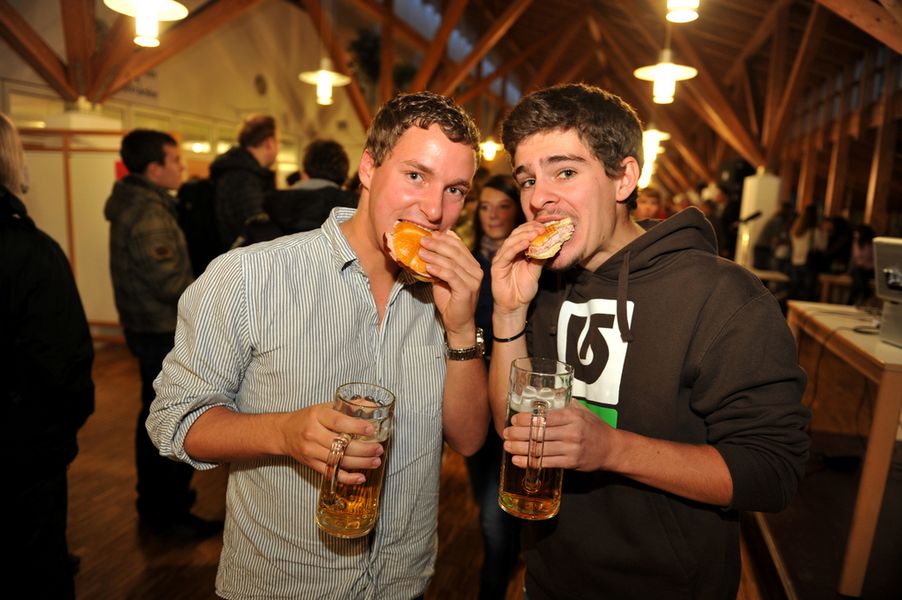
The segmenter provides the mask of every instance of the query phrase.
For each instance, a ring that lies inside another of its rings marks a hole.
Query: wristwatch
[[[484,346],[483,329],[476,327],[476,344],[470,347],[458,349],[451,348],[448,344],[446,338],[446,355],[449,360],[458,361],[465,361],[484,357]]]

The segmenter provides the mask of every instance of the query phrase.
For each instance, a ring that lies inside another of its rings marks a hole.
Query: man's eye
[[[533,186],[535,182],[535,179],[529,178],[531,179],[525,179],[519,182],[521,189],[525,189]]]
[[[407,177],[411,180],[413,181],[417,181],[422,180],[422,177],[420,173],[414,172],[409,172],[411,173],[407,173]]]
[[[576,171],[572,169],[564,169],[559,172],[559,177],[564,179],[568,179],[572,177],[576,174]]]
[[[465,196],[467,192],[463,189],[459,187],[454,186],[450,187],[449,187],[447,191],[452,194],[457,195]]]

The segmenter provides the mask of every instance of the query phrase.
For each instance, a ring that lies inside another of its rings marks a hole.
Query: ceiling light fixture
[[[650,184],[654,169],[656,157],[663,148],[660,145],[661,142],[670,138],[670,134],[659,130],[653,125],[649,123],[646,130],[643,131],[643,148],[644,162],[637,186],[641,189],[645,188]]]
[[[159,21],[175,21],[183,19],[188,16],[188,9],[179,2],[172,0],[104,0],[104,4],[113,11],[135,18],[136,32],[133,40],[135,44],[144,47],[156,47],[160,45],[159,36]]]
[[[676,23],[685,23],[693,21],[698,18],[699,0],[667,0],[667,7],[668,11],[666,18],[668,21]]]
[[[331,105],[333,102],[333,87],[348,85],[351,81],[350,77],[334,71],[332,63],[330,59],[323,57],[320,62],[320,68],[316,71],[307,71],[303,72],[298,76],[301,81],[316,86],[317,103],[321,105]]]
[[[687,80],[696,77],[698,72],[695,68],[674,63],[670,43],[670,26],[669,22],[666,27],[665,44],[660,53],[658,63],[653,65],[637,68],[633,75],[639,79],[653,82],[653,99],[656,104],[668,104],[673,102],[677,81]]]
[[[492,137],[488,137],[485,141],[480,144],[480,148],[482,156],[488,161],[490,162],[494,160],[500,147],[493,139]]]

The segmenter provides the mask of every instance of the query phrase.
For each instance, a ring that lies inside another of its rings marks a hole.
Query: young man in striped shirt
[[[217,578],[217,593],[224,598],[269,597],[324,598],[416,598],[425,593],[435,560],[439,473],[443,440],[466,456],[482,446],[489,418],[485,373],[473,315],[482,271],[464,244],[449,230],[457,220],[476,168],[478,133],[469,115],[447,98],[426,92],[399,96],[384,105],[374,118],[359,169],[362,191],[358,210],[335,208],[322,228],[233,251],[216,260],[180,302],[176,345],[156,382],[157,398],[147,425],[161,453],[205,470],[227,462],[230,468],[224,545]],[[343,461],[339,481],[358,484],[364,477],[343,469],[374,468],[386,459],[384,488],[378,523],[372,534],[359,539],[335,539],[319,531],[313,521],[319,486],[331,442],[339,433],[366,434],[370,425],[331,409],[335,387],[351,380],[384,385],[397,396],[390,453],[383,457],[380,444],[351,441]],[[420,253],[436,283],[417,282],[390,258],[384,239],[397,220],[412,221],[433,231]]]

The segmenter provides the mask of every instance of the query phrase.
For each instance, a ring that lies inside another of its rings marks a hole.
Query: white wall
[[[268,113],[276,117],[285,136],[297,142],[299,153],[308,142],[318,137],[335,139],[344,145],[355,169],[362,151],[365,133],[343,89],[335,89],[335,103],[327,108],[315,105],[315,88],[298,80],[299,71],[317,68],[321,54],[318,36],[306,13],[284,0],[266,0],[156,67],[152,95],[139,97],[126,91],[113,96],[109,105],[121,108],[124,116],[121,128],[130,129],[136,111],[150,111],[171,123],[170,131],[177,131],[180,121],[190,120],[238,126],[242,117],[252,113]],[[26,156],[32,186],[24,201],[36,223],[59,242],[67,253],[74,249],[76,278],[90,322],[117,322],[109,274],[108,225],[101,212],[114,180],[115,152],[72,152],[70,164],[74,240],[69,240],[65,209],[66,192],[63,155],[58,151],[28,151]],[[4,41],[0,40],[0,109],[9,110],[8,94],[24,90],[51,97],[56,95]],[[64,60],[65,52],[58,0],[9,0],[11,4]],[[111,24],[116,15],[97,0],[96,17]],[[266,93],[259,93],[253,80],[260,74],[266,81]],[[120,140],[113,138],[102,145],[116,149]],[[75,118],[69,128],[94,129],[75,125],[81,120]],[[48,115],[52,124],[68,121]],[[192,9],[199,2],[185,2]]]

